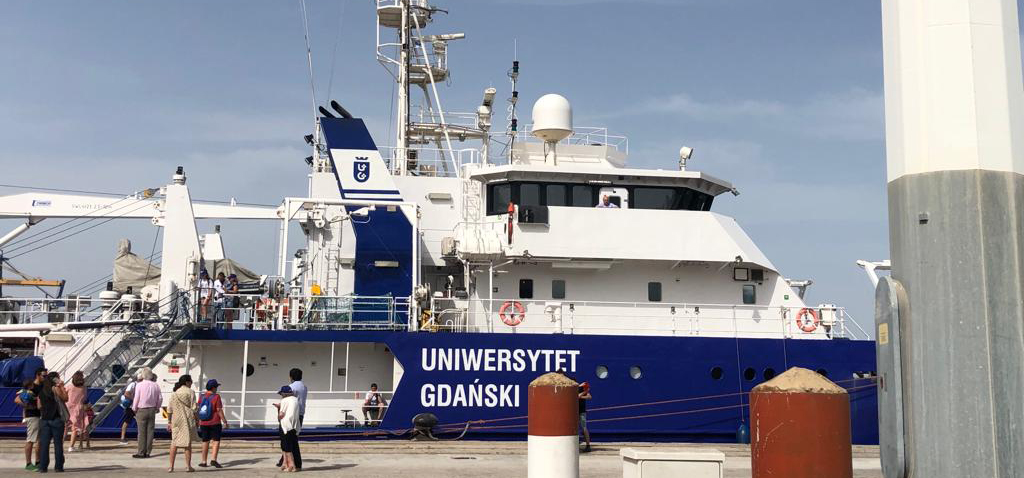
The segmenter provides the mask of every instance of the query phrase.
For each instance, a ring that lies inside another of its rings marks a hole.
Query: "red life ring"
[[[499,311],[499,316],[504,324],[511,326],[516,326],[522,323],[525,318],[525,308],[519,301],[505,301]],[[506,315],[506,313],[510,307],[516,309],[513,313]]]
[[[820,323],[820,318],[816,310],[807,308],[802,308],[798,313],[796,317],[796,322],[801,331],[808,332],[814,332]],[[806,319],[809,314],[810,320]]]

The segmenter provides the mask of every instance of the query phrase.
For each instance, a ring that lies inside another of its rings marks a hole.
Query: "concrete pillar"
[[[789,478],[853,478],[849,395],[845,390],[814,371],[795,367],[756,387],[750,393],[752,478],[784,477]]]
[[[902,416],[895,416],[897,406],[880,399],[881,420],[901,420],[906,432],[900,437],[882,433],[883,466],[889,478],[950,476],[993,477],[1024,476],[1024,311],[1024,243],[1021,226],[1024,214],[1024,102],[1016,0],[882,0],[887,158],[892,276],[906,291],[906,304],[900,303],[899,332],[902,361]],[[887,326],[879,319],[879,354],[885,353],[882,336],[889,337]],[[896,450],[905,452],[906,462],[896,459]]]
[[[548,373],[532,381],[528,389],[528,478],[579,478],[578,405],[578,383],[559,373]]]

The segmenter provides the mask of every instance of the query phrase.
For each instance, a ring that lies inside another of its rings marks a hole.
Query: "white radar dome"
[[[568,100],[559,94],[546,94],[538,99],[533,106],[532,115],[533,126],[532,131],[533,135],[545,141],[556,142],[571,135],[573,130],[572,123],[572,109]]]

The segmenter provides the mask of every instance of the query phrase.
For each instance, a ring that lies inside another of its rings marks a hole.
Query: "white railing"
[[[601,301],[500,299],[466,300],[435,298],[432,302],[430,318],[420,325],[420,329],[429,331],[529,333],[691,336],[721,337],[802,338],[815,339],[843,338],[868,339],[868,334],[841,308],[812,308],[820,319],[817,324],[804,330],[797,321],[800,307],[652,302],[617,302]]]
[[[127,314],[123,318],[128,318],[131,314],[140,310],[143,304],[141,300],[128,301],[120,299],[105,300],[88,297],[58,298],[6,298],[0,298],[0,324],[33,324],[96,321],[122,318],[123,314]]]
[[[572,135],[558,142],[561,145],[598,145],[609,146],[624,154],[628,154],[628,138],[620,135],[609,135],[607,128],[599,127],[574,127]],[[528,143],[542,143],[543,141],[533,136],[532,132],[533,124],[529,124],[517,134],[516,141]]]
[[[335,296],[313,295],[272,298],[261,295],[235,294],[226,294],[220,299],[212,299],[204,306],[202,300],[197,300],[194,315],[198,324],[232,330],[406,330],[410,324],[408,319],[411,314],[410,302],[408,297],[370,296]]]
[[[479,164],[481,154],[479,150],[471,148],[457,149],[453,151],[438,148],[411,146],[405,152],[416,151],[416,160],[410,159],[407,168],[411,175],[446,177],[459,177],[462,166],[469,164]],[[378,150],[389,166],[393,174],[397,174],[398,161],[396,159],[398,152],[398,148],[392,147],[378,147]]]

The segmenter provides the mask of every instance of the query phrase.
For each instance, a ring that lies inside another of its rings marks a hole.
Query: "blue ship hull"
[[[563,368],[576,380],[589,382],[593,399],[588,402],[588,427],[595,440],[669,440],[733,442],[741,425],[749,422],[746,392],[773,374],[795,366],[817,370],[850,391],[852,440],[856,444],[878,444],[877,401],[873,379],[856,379],[854,375],[875,372],[875,350],[873,341],[577,335],[550,334],[428,333],[349,331],[258,331],[198,330],[190,338],[198,340],[247,340],[259,342],[374,342],[386,344],[405,369],[380,428],[388,430],[408,430],[416,413],[433,412],[450,432],[462,431],[464,422],[473,421],[468,433],[478,438],[521,439],[526,435],[527,384],[547,371]],[[116,427],[120,416],[111,416],[100,428]],[[608,370],[603,379],[598,374],[599,368]],[[303,433],[309,439],[318,433]]]

